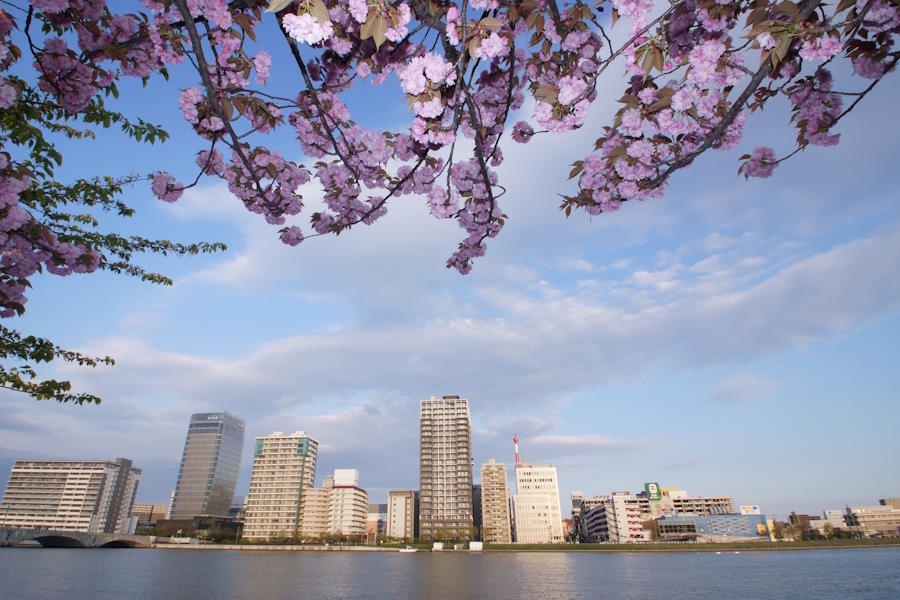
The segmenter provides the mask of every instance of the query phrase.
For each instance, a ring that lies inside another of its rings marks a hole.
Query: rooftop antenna
[[[515,453],[515,464],[518,465],[520,461],[519,460],[518,437],[514,433],[514,437]]]

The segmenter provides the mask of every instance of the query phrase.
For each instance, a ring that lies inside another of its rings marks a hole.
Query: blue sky
[[[569,192],[568,165],[588,153],[600,127],[609,121],[622,83],[611,75],[585,128],[566,137],[540,137],[526,147],[507,142],[501,174],[509,223],[468,277],[447,271],[443,264],[462,236],[455,224],[430,218],[424,199],[402,198],[374,227],[360,227],[336,239],[316,238],[291,249],[277,241],[277,230],[250,213],[216,181],[207,180],[172,206],[157,201],[143,185],[128,192],[138,213],[127,229],[180,241],[221,239],[230,247],[222,256],[146,260],[176,279],[173,288],[157,288],[111,274],[36,278],[25,315],[9,324],[85,352],[115,356],[116,367],[85,371],[62,365],[47,371],[104,397],[103,405],[78,407],[34,402],[9,392],[0,396],[0,483],[15,457],[131,458],[145,470],[137,500],[164,503],[173,487],[190,413],[228,409],[247,420],[245,455],[238,495],[247,492],[253,436],[304,429],[321,442],[318,482],[333,468],[356,467],[373,501],[383,501],[390,487],[418,487],[418,401],[431,395],[458,394],[470,399],[476,469],[491,456],[511,464],[514,433],[527,460],[557,464],[563,503],[574,488],[591,495],[641,487],[648,480],[702,494],[726,494],[775,514],[818,511],[900,495],[899,378],[895,365],[900,349],[900,210],[897,186],[896,80],[885,81],[844,123],[839,147],[804,151],[765,180],[746,182],[736,174],[739,155],[764,142],[786,152],[794,136],[783,110],[750,117],[744,141],[734,152],[707,154],[673,179],[663,199],[627,205],[615,215],[563,217],[557,194]],[[123,85],[123,109],[163,124],[174,136],[163,148],[127,146],[117,134],[69,147],[62,175],[168,170],[190,179],[198,143],[177,111],[176,90],[194,82],[178,70],[170,83],[158,82],[136,95],[134,83]],[[391,82],[382,92],[364,84],[349,100],[359,120],[370,126],[400,128],[410,117]],[[275,90],[289,90],[296,80],[286,54],[273,44]],[[285,134],[274,141],[287,156],[302,160],[299,147]],[[308,205],[316,206],[318,194],[309,188]]]

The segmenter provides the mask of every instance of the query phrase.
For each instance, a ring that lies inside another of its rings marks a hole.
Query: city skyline
[[[533,464],[519,454],[519,440],[518,435],[514,435],[509,445],[510,454],[514,455],[514,459],[508,462],[502,459],[498,461],[493,457],[482,462],[482,469],[474,458],[470,459],[473,465],[471,472],[471,484],[480,488],[482,482],[480,475],[484,466],[493,465],[504,467],[508,464],[510,468],[507,478],[508,491],[511,509],[517,491],[516,480],[517,467],[535,467],[552,469],[554,480],[556,476],[556,465],[546,464]],[[873,506],[877,498],[891,497],[893,494],[885,493],[873,498],[866,498],[853,502],[848,501],[843,503],[831,505],[821,505],[817,507],[800,508],[793,506],[782,513],[777,510],[766,510],[770,516],[788,518],[788,513],[802,512],[810,512],[815,515],[835,509],[842,510],[851,506]],[[567,499],[574,494],[579,494],[583,497],[601,497],[606,493],[601,486],[585,485],[583,481],[572,484],[571,490],[567,489],[565,491],[554,482],[554,486],[559,490],[559,499],[558,506],[562,509],[560,513],[563,520],[572,516],[573,512],[568,512],[567,503],[562,499]],[[301,436],[302,439],[309,439],[316,449],[319,445],[318,441],[311,435],[301,430],[287,436],[279,431],[256,437],[256,444],[250,462],[250,468],[252,472],[253,457],[257,456],[260,449],[260,443],[265,439],[273,437],[279,438]],[[314,485],[318,482],[330,488],[333,483],[333,472],[348,471],[347,469],[328,467],[332,474],[324,475],[320,478],[316,473],[316,457],[314,457],[310,474],[303,477],[307,485]],[[379,490],[369,499],[381,501],[383,491],[383,499],[389,501],[389,492],[397,490],[398,486],[388,485],[382,485],[383,482],[369,481],[367,487],[371,490]],[[224,413],[196,413],[191,415],[191,426],[197,417],[205,418],[211,415],[226,415],[233,421],[241,425],[241,430],[244,424],[242,419],[238,416],[226,412]],[[242,488],[237,488],[233,494],[234,502],[245,501],[250,487],[242,494]],[[716,488],[715,493],[726,496],[730,500],[735,496],[727,490]],[[619,486],[624,490],[640,489],[636,479],[634,484]],[[738,498],[734,501],[735,505],[744,505],[753,499]],[[21,457],[15,461],[45,460],[48,458]],[[140,488],[134,502],[149,503],[140,495]],[[471,419],[468,400],[464,400],[467,419]],[[71,458],[50,457],[49,460],[64,461],[71,461]],[[355,481],[358,481],[358,469],[349,469],[355,473]],[[677,485],[679,481],[667,481],[668,486]],[[445,400],[449,398],[459,400],[459,396],[443,396]],[[5,487],[8,483],[0,478],[0,487]],[[185,441],[185,451],[190,440],[190,434]],[[418,470],[415,475],[417,480],[421,478],[421,474]],[[174,498],[170,497],[164,505],[169,505]],[[325,444],[321,447],[331,448],[334,444]],[[592,490],[587,494],[583,493],[582,489]],[[759,503],[753,501],[753,506],[759,508]],[[418,404],[423,405],[427,400],[421,400]],[[431,395],[431,402],[435,402],[436,398]],[[680,490],[679,486],[668,489]],[[410,487],[414,490],[418,493],[420,489]],[[241,461],[242,471],[244,466],[244,461]],[[642,483],[645,487],[652,484]],[[248,481],[250,473],[246,473]],[[705,492],[701,495],[711,495]],[[646,477],[640,481],[647,481]],[[474,448],[471,455],[474,456]],[[333,462],[327,462],[330,466]],[[174,487],[172,493],[176,492]],[[664,485],[662,489],[667,489]],[[0,467],[3,467],[2,461]],[[651,485],[660,485],[656,483]]]

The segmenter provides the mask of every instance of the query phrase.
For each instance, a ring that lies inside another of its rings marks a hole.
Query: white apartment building
[[[388,507],[386,529],[386,535],[391,538],[412,540],[414,536],[415,514],[415,493],[411,490],[390,490],[388,496]]]
[[[308,492],[314,485],[318,446],[318,440],[299,430],[289,435],[279,432],[256,438],[254,458],[242,537],[246,539],[267,539],[277,537],[291,537],[299,533],[303,511]]]
[[[516,484],[516,494],[513,503],[516,537],[516,543],[563,543],[565,539],[562,523],[556,468],[549,465],[534,465],[526,463],[518,463],[515,470]]]
[[[603,505],[607,513],[607,517],[609,537],[608,541],[614,543],[626,543],[649,540],[649,536],[644,530],[641,522],[642,508],[640,500],[627,492],[612,492],[609,505]]]
[[[329,533],[335,533],[346,536],[364,536],[366,532],[366,524],[368,513],[368,495],[366,491],[358,486],[359,478],[357,469],[335,469],[334,474],[334,480],[329,503],[328,523],[327,528]]]
[[[131,460],[120,458],[115,460],[75,461],[58,461],[18,460],[14,463],[0,507],[0,527],[42,528],[62,531],[133,534],[131,511],[142,471],[132,466]]]
[[[608,496],[597,496],[583,501],[580,516],[579,538],[584,542],[593,543],[603,542],[616,543],[629,543],[649,540],[649,532],[643,529],[642,518],[647,516],[644,505],[647,499],[632,496],[628,491],[617,491]]]
[[[365,536],[368,511],[368,493],[358,486],[358,471],[354,469],[337,469],[325,479],[321,488],[312,488],[307,491],[307,498],[302,511],[301,533],[303,537],[310,538],[330,534],[339,534],[345,536]]]

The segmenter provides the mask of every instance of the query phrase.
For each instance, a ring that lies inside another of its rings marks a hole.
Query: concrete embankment
[[[252,551],[318,551],[341,552],[398,552],[399,548],[389,548],[370,546],[323,546],[301,545],[277,545],[225,544],[184,544],[156,543],[151,547],[163,549],[190,550],[229,550]]]

